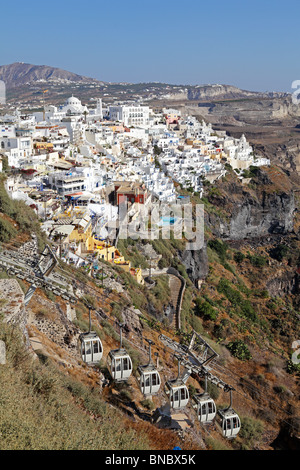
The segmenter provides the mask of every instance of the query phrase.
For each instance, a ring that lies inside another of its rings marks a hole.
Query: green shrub
[[[227,346],[227,347],[233,356],[243,361],[250,360],[252,357],[250,352],[246,344],[241,340],[237,340],[230,342]]]
[[[247,441],[248,446],[252,446],[254,442],[259,440],[262,436],[264,429],[263,423],[259,420],[249,417],[242,417],[241,420],[241,429],[239,434],[241,438]]]
[[[242,263],[245,258],[245,256],[242,252],[238,251],[234,253],[234,258],[235,262],[239,264]]]
[[[247,318],[253,322],[256,322],[258,318],[257,319],[257,315],[250,301],[248,300],[243,300],[240,305],[240,309],[241,315]]]
[[[219,257],[222,262],[225,262],[227,258],[227,255],[228,245],[219,240],[215,239],[216,240],[209,240],[207,244],[209,248],[213,249],[217,253]]]
[[[255,267],[263,267],[267,264],[267,260],[265,257],[258,255],[252,255],[248,254],[247,258],[248,258],[251,264]]]
[[[292,375],[295,374],[300,376],[300,364],[296,364],[291,360],[290,359],[287,363],[286,369],[288,373]]]
[[[221,279],[218,284],[217,289],[219,293],[223,293],[231,303],[234,306],[238,306],[242,303],[243,299],[240,293],[231,286],[229,281],[225,279]]]
[[[18,232],[21,233],[36,233],[38,242],[39,249],[42,250],[46,241],[46,236],[41,230],[39,221],[37,216],[33,209],[26,205],[23,201],[13,200],[10,198],[5,189],[3,177],[0,181],[0,211],[15,221],[19,225]],[[4,218],[0,218],[0,241],[8,241],[17,235],[17,229],[9,221]]]
[[[2,218],[0,218],[0,241],[4,242],[4,243],[9,241],[11,239],[17,235],[17,230],[9,221]]]
[[[286,245],[280,244],[271,250],[270,253],[271,257],[281,262],[287,255],[289,251],[289,249]]]
[[[140,402],[143,407],[151,411],[152,410],[156,407],[155,406],[152,400],[148,399],[145,399]]]
[[[211,305],[209,302],[198,297],[197,297],[195,301],[195,310],[194,308],[195,315],[209,319],[213,321],[217,319],[218,313]]]

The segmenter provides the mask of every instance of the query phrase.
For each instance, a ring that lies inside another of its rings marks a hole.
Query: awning
[[[54,228],[53,233],[61,235],[66,235],[66,236],[70,235],[73,231],[75,227],[72,225],[62,225],[58,227],[56,227]]]

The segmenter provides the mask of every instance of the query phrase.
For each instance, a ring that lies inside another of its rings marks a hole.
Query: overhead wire
[[[219,369],[219,373],[227,375],[229,374],[232,378],[239,386],[243,386],[252,393],[254,392],[258,394],[262,399],[267,400],[267,398],[261,394],[260,389],[247,380],[241,377],[236,373],[224,365],[223,366],[215,362],[211,368],[212,369]],[[64,277],[70,279],[83,288],[83,291],[89,291],[100,303],[104,302],[107,304],[111,305],[108,299],[108,295],[102,294],[92,286],[88,285],[60,266],[57,266],[57,270],[64,273]],[[13,241],[10,243],[1,243],[7,250],[16,252],[17,254],[19,249],[24,245],[20,242]],[[258,405],[256,401],[251,397],[240,391],[235,389],[236,393],[262,410],[266,410],[265,406]],[[116,320],[114,320],[108,315],[104,318],[95,309],[97,314],[100,316],[101,320],[109,321],[114,327],[116,323]],[[145,354],[147,353],[147,349],[141,347],[127,338],[125,339],[136,348],[140,349]],[[278,409],[288,415],[293,417],[293,414],[287,410],[277,405]],[[281,421],[296,430],[297,430],[296,426],[282,418]],[[130,312],[137,313],[129,307],[126,307]],[[77,297],[78,302],[84,300],[81,298]],[[243,384],[241,384],[241,379],[243,380]]]

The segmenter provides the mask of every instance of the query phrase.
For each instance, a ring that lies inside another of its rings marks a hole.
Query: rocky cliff
[[[179,257],[181,261],[185,267],[188,275],[192,282],[199,287],[208,274],[209,268],[207,252],[206,245],[200,250],[187,250],[183,252],[179,252]]]
[[[296,208],[294,189],[290,182],[288,176],[276,167],[257,170],[253,176],[249,184],[244,184],[232,173],[226,177],[225,181],[216,183],[215,188],[208,189],[208,199],[213,208],[209,206],[206,215],[206,223],[216,236],[232,240],[239,240],[264,236],[271,234],[286,234],[293,231]]]
[[[188,99],[191,100],[223,99],[230,99],[253,98],[265,98],[274,97],[278,98],[287,95],[284,93],[266,93],[251,91],[243,90],[234,86],[229,85],[217,84],[210,84],[206,85],[200,85],[189,87],[188,92]]]

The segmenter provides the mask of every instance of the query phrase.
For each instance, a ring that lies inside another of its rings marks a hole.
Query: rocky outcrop
[[[179,252],[179,257],[181,261],[184,265],[191,281],[198,287],[208,274],[209,268],[206,246],[205,245],[202,249],[198,250],[187,250],[183,252]]]
[[[139,309],[129,308],[124,308],[122,312],[123,321],[126,325],[126,331],[129,332],[133,332],[139,336],[141,337],[142,335],[142,325],[140,320],[141,312]]]
[[[293,231],[296,206],[294,192],[292,187],[289,183],[287,175],[280,171],[268,168],[258,170],[251,181],[252,185],[248,186],[243,186],[241,182],[236,178],[228,179],[225,183],[220,182],[218,185],[218,191],[209,198],[210,202],[218,210],[207,211],[205,221],[216,237],[232,240],[239,240],[265,236],[271,234],[280,234],[284,235]]]
[[[286,269],[278,272],[276,276],[277,277],[273,277],[266,282],[266,287],[271,297],[283,296],[288,294],[299,295],[300,291],[299,279],[299,275],[292,270],[288,272]]]
[[[24,294],[17,280],[13,279],[0,279],[0,314],[4,314],[4,322],[15,325],[20,329],[24,336],[26,341],[27,346],[29,343],[29,339],[27,329],[28,316],[27,315],[24,302]]]
[[[215,84],[210,84],[208,85],[198,85],[189,87],[188,92],[188,100],[219,99],[229,99],[252,98],[266,98],[272,96],[287,96],[283,93],[271,93],[273,94],[257,92],[243,90],[231,85]]]
[[[4,313],[4,321],[8,323],[14,324],[20,326],[23,331],[26,327],[27,321],[27,316],[25,312],[24,303],[24,294],[17,280],[13,279],[0,279],[0,313]]]
[[[236,210],[227,226],[223,224],[220,227],[223,232],[222,236],[233,240],[252,237],[258,237],[269,234],[285,234],[293,231],[293,223],[295,208],[294,194],[276,194],[268,195],[264,194],[261,200],[256,200],[251,198],[247,198],[244,203],[236,207]]]
[[[294,417],[282,423],[280,432],[277,438],[271,446],[276,450],[300,450],[300,417]]]

